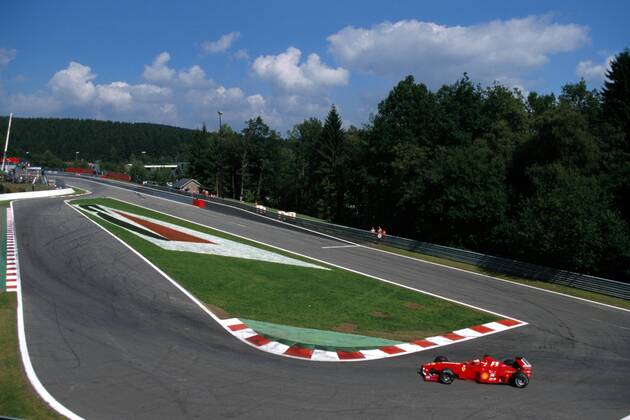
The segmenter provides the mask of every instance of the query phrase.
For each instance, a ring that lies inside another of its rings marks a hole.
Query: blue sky
[[[333,102],[338,106],[346,124],[363,125],[393,85],[408,73],[434,90],[444,83],[453,83],[466,70],[474,81],[486,85],[496,81],[525,91],[558,92],[562,85],[584,78],[591,87],[600,88],[610,57],[629,46],[628,10],[621,1],[576,2],[572,1],[475,2],[457,1],[424,2],[326,1],[311,2],[279,1],[94,2],[76,1],[40,2],[28,1],[4,3],[0,17],[0,114],[14,113],[18,116],[46,116],[145,121],[197,128],[204,120],[210,129],[216,129],[218,109],[224,112],[224,120],[239,130],[247,119],[260,114],[268,124],[282,133],[307,117],[323,118]]]

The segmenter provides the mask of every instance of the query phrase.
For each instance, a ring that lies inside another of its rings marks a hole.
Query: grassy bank
[[[17,301],[15,293],[0,293],[0,416],[7,416],[28,419],[59,419],[63,418],[55,413],[41,400],[37,396],[35,392],[31,387],[22,369],[18,348],[16,311]]]
[[[504,274],[488,270],[469,264],[419,253],[382,245],[375,245],[374,248],[406,256],[425,261],[432,262],[476,273],[482,274],[539,288],[578,297],[627,309],[630,309],[630,301],[602,294],[537,280],[523,278]]]
[[[494,320],[495,316],[333,267],[324,270],[244,259],[186,252],[165,250],[113,224],[94,218],[100,224],[123,240],[175,279],[220,315],[237,317],[307,328],[347,332],[397,340],[412,340]],[[305,259],[165,215],[109,199],[82,199],[72,203],[100,204],[197,230],[213,235],[269,250],[298,259]]]

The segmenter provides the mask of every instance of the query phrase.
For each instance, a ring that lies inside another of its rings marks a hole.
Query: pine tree
[[[626,49],[615,57],[610,64],[610,69],[606,75],[607,79],[604,84],[603,92],[604,102],[604,113],[607,119],[615,125],[619,126],[625,131],[626,147],[630,147],[630,49]]]
[[[342,168],[343,162],[343,151],[344,133],[342,129],[342,122],[334,104],[327,116],[322,132],[319,150],[320,160],[319,170],[321,177],[321,194],[319,208],[323,217],[335,220],[341,215],[343,206]]]

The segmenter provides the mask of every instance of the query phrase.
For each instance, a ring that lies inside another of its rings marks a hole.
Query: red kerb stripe
[[[271,341],[266,338],[260,335],[256,335],[245,339],[248,341],[253,344],[257,346],[262,346],[269,343]]]
[[[297,357],[309,359],[312,357],[313,349],[307,348],[302,347],[297,345],[293,345],[295,346],[290,347],[286,350],[284,354]]]
[[[391,355],[405,352],[404,350],[396,346],[386,346],[379,348],[379,349],[384,352]]]
[[[340,360],[360,359],[364,359],[365,358],[363,354],[359,352],[355,352],[337,351],[337,354]]]
[[[522,323],[513,319],[504,319],[497,322],[508,327],[518,325]]]

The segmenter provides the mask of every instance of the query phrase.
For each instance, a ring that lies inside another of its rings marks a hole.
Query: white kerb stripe
[[[485,334],[483,334],[477,331],[473,330],[469,328],[464,328],[466,329],[462,329],[454,331],[453,330],[454,333],[464,337],[479,337]]]
[[[373,349],[371,350],[361,350],[361,353],[364,355],[365,359],[376,359],[383,358],[389,356],[388,354],[384,352],[379,349]]]
[[[237,318],[231,318],[229,319],[224,319],[220,320],[220,323],[223,325],[228,326],[242,324],[244,323],[239,319]]]
[[[482,325],[489,328],[490,328],[496,331],[501,331],[511,328],[496,322],[490,322]]]
[[[335,352],[328,351],[316,349],[312,352],[311,360],[322,361],[335,361],[339,360],[338,354]]]
[[[258,333],[257,332],[250,328],[240,330],[236,331],[231,331],[232,334],[241,339],[244,340],[247,338],[258,335]]]
[[[402,343],[395,346],[402,349],[406,352],[415,352],[419,351],[424,350],[424,347],[420,346],[410,343]]]
[[[435,337],[430,337],[426,338],[426,340],[437,344],[440,345],[444,345],[449,344],[453,342],[453,340],[451,340],[442,336],[433,336]]]
[[[258,347],[260,348],[260,349],[265,351],[277,354],[284,354],[290,346],[274,341],[272,341],[264,345]]]

